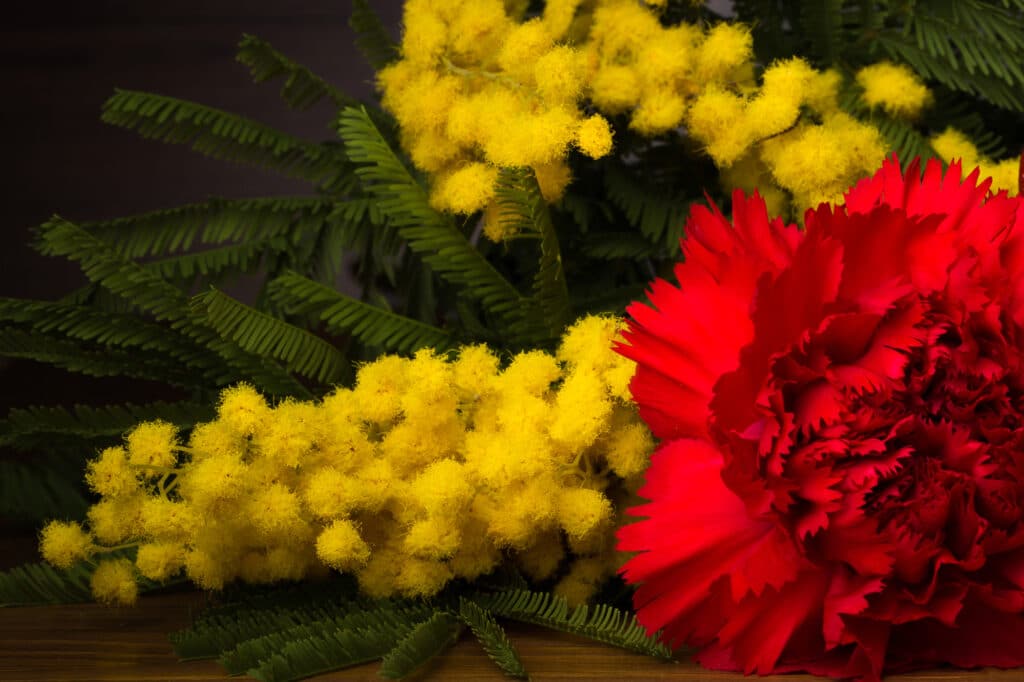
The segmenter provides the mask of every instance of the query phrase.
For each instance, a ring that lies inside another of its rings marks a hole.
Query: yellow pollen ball
[[[172,467],[176,461],[175,449],[177,445],[177,429],[174,425],[164,421],[157,420],[139,424],[127,435],[126,442],[129,462],[133,465],[148,467]]]
[[[132,562],[126,559],[116,559],[114,560],[105,560],[99,563],[91,578],[91,588],[94,598],[101,603],[127,605],[134,604],[138,598],[138,587]]]
[[[931,101],[932,97],[930,92],[914,71],[904,65],[883,61],[863,68],[856,73],[856,80],[863,89],[863,99],[870,108],[880,107],[891,115],[914,120]]]
[[[349,571],[365,564],[370,556],[370,548],[360,535],[358,530],[352,522],[347,520],[336,520],[319,535],[316,541],[316,553],[320,559],[333,568],[344,571]]]
[[[608,155],[612,148],[612,133],[609,123],[604,117],[595,114],[582,121],[576,131],[575,143],[581,152],[594,160]]]
[[[483,163],[474,162],[465,165],[450,173],[440,177],[432,192],[431,201],[437,208],[455,213],[466,214],[473,213],[484,208],[494,195],[498,172],[496,168]]]
[[[94,549],[92,539],[77,522],[67,522],[51,521],[42,530],[40,536],[40,552],[44,560],[56,567],[62,569],[67,569],[77,562],[90,556]]]

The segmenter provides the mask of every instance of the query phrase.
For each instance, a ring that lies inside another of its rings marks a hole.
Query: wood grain
[[[137,607],[116,608],[88,605],[0,609],[0,680],[7,682],[97,682],[208,681],[229,679],[215,661],[177,662],[166,635],[189,624],[191,616],[203,607],[205,596],[194,592],[143,598]],[[691,662],[665,663],[568,635],[510,623],[507,629],[534,681],[659,680],[704,680],[722,682],[750,679],[740,675],[703,670]],[[507,680],[488,659],[475,641],[468,634],[450,651],[416,674],[418,680],[489,681]],[[1024,670],[997,671],[993,670],[971,671],[939,670],[892,676],[888,680],[960,680],[964,682],[1009,682],[1024,679]],[[319,680],[379,680],[376,662],[315,678]],[[816,679],[802,674],[756,678],[776,682],[804,682]]]

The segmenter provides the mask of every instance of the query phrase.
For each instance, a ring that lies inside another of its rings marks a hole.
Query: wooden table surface
[[[230,680],[215,661],[177,662],[166,635],[189,624],[191,615],[201,608],[204,598],[201,594],[187,593],[145,597],[136,608],[114,608],[90,605],[0,609],[0,679],[5,682],[34,681],[120,681],[125,682]],[[691,662],[665,663],[562,634],[509,623],[507,630],[533,680],[744,680],[741,675],[704,671]],[[466,636],[452,649],[416,675],[418,680],[506,680],[470,636]],[[1024,670],[1004,671],[985,670],[970,672],[943,670],[894,676],[889,680],[961,680],[968,682],[1024,680]],[[379,680],[376,663],[321,676],[317,680]],[[748,679],[796,682],[816,679],[801,674]]]

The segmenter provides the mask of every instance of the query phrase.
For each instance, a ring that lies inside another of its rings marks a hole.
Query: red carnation
[[[943,176],[940,164],[912,165],[905,176],[893,160],[847,194],[845,207],[808,211],[805,232],[768,218],[762,198],[734,194],[732,225],[715,209],[694,209],[675,285],[658,279],[650,290],[651,307],[634,303],[622,353],[639,363],[631,388],[643,416],[661,442],[639,494],[650,502],[631,511],[642,519],[621,529],[619,549],[637,553],[622,569],[627,581],[638,584],[634,603],[641,623],[671,644],[698,647],[697,660],[710,668],[762,673],[798,671],[875,681],[886,673],[947,663],[962,666],[1024,666],[1024,202],[988,192],[989,180],[978,184],[977,170],[963,182],[958,163]]]

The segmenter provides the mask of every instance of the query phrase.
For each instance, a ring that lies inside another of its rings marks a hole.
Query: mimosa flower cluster
[[[202,588],[217,589],[236,579],[254,583],[301,579],[334,570],[354,573],[363,591],[373,596],[434,594],[453,578],[474,579],[512,558],[532,579],[558,581],[555,590],[574,603],[587,599],[618,566],[613,535],[619,512],[646,467],[654,440],[637,416],[627,390],[634,364],[611,351],[622,324],[612,317],[586,317],[569,329],[555,355],[536,350],[515,355],[502,369],[497,355],[484,346],[463,347],[453,362],[424,349],[411,358],[385,356],[360,368],[353,389],[340,388],[319,402],[284,401],[272,407],[252,388],[243,384],[223,391],[216,420],[196,427],[187,438],[163,421],[142,423],[128,435],[123,446],[107,448],[88,466],[87,483],[102,499],[88,511],[88,526],[53,521],[42,531],[41,552],[55,566],[68,567],[80,560],[100,560],[92,582],[96,599],[108,602],[133,602],[138,575],[160,582],[182,572]],[[102,558],[105,552],[137,546],[134,560]]]
[[[878,167],[889,149],[877,128],[842,111],[838,100],[843,78],[837,70],[817,71],[799,57],[769,64],[757,78],[749,27],[728,21],[707,27],[682,22],[666,27],[658,17],[665,3],[630,0],[549,0],[538,17],[525,18],[526,3],[507,3],[500,0],[410,0],[405,4],[401,59],[378,74],[383,104],[399,121],[403,143],[415,165],[432,177],[432,201],[438,209],[465,214],[485,210],[484,233],[496,242],[509,237],[493,202],[499,167],[528,167],[534,170],[546,200],[557,201],[573,178],[565,159],[573,147],[594,160],[613,152],[612,119],[649,138],[676,131],[695,140],[720,168],[725,188],[758,189],[774,214],[790,206],[798,212],[823,202],[841,202],[843,190]],[[915,121],[934,98],[912,69],[885,61],[860,69],[855,78],[864,105],[899,119]],[[995,188],[1016,190],[1016,184],[1004,186],[997,172]],[[949,160],[949,144],[937,150]]]

